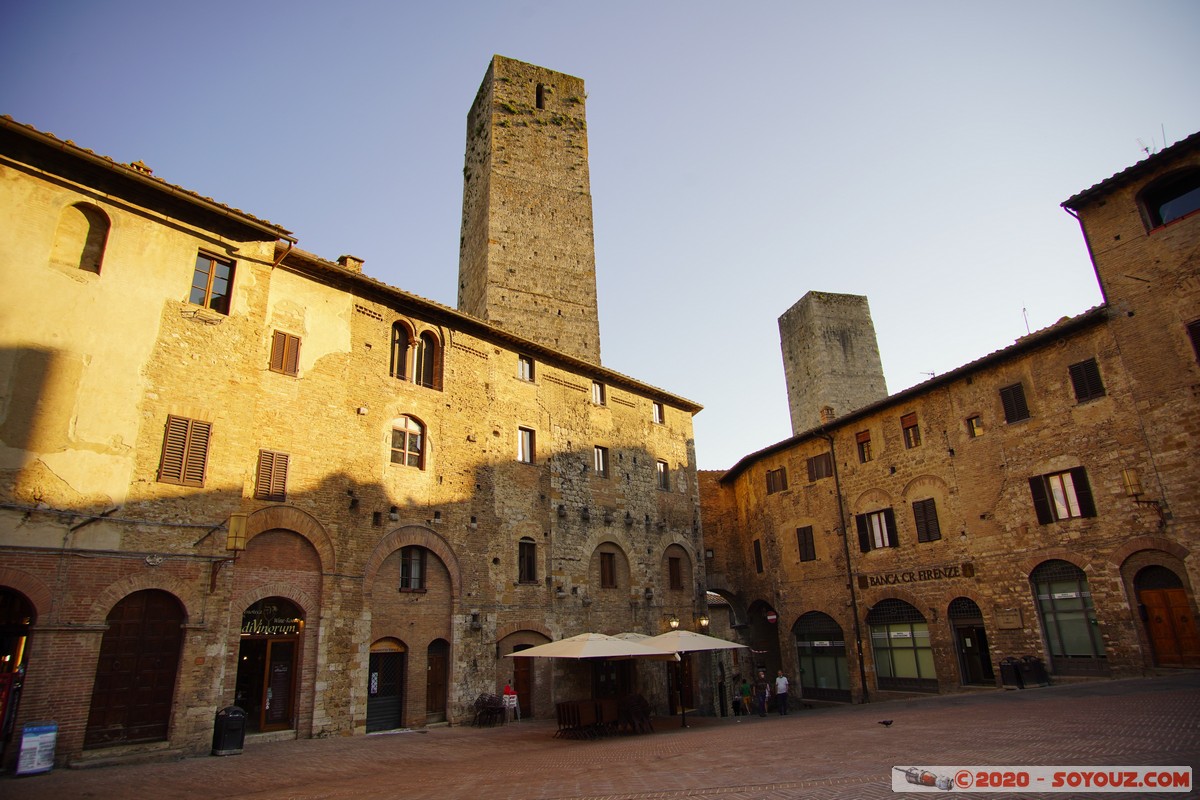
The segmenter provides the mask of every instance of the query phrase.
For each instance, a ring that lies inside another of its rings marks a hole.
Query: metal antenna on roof
[[[1137,141],[1142,152],[1147,155],[1147,156],[1151,154],[1151,149],[1145,145],[1143,140],[1139,137]]]
[[[1027,335],[1031,333],[1028,318],[1027,309],[1023,307],[1022,311],[1027,331]]]

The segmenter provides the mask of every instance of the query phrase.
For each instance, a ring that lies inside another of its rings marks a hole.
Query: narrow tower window
[[[536,86],[536,109],[544,109],[545,93],[543,84],[539,83]]]

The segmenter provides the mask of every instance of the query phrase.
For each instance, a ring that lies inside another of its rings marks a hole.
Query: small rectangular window
[[[401,576],[400,591],[424,591],[426,587],[425,577],[426,551],[422,546],[409,546],[401,549],[400,553],[401,561]]]
[[[915,412],[906,414],[901,417],[901,424],[906,448],[911,449],[920,446],[921,442],[920,432],[917,420],[917,416]]]
[[[189,299],[190,304],[202,306],[225,315],[229,314],[231,288],[234,272],[234,265],[232,261],[223,260],[211,255],[201,252],[197,257]]]
[[[1018,383],[999,389],[1006,422],[1010,424],[1019,421],[1028,419],[1030,415],[1022,384]]]
[[[798,549],[801,562],[816,560],[815,549],[813,535],[813,528],[810,526],[796,528]]]
[[[519,551],[518,555],[519,569],[518,582],[523,583],[537,583],[536,558],[536,544],[532,539],[524,538],[519,543]]]
[[[1093,517],[1097,515],[1093,497],[1085,470],[1082,466],[1067,471],[1031,477],[1029,482],[1034,505],[1039,524],[1045,524],[1073,518]]]
[[[600,552],[600,584],[601,588],[617,588],[616,567],[616,555],[612,552]]]
[[[976,415],[967,418],[966,422],[967,430],[969,437],[974,438],[981,436],[984,431],[982,420],[980,416]]]
[[[782,491],[787,489],[787,479],[786,468],[780,467],[773,470],[768,470],[766,474],[767,488],[767,493],[771,494]]]
[[[1077,402],[1081,403],[1090,400],[1105,396],[1106,392],[1100,374],[1097,362],[1094,358],[1068,366],[1069,372]]]
[[[856,516],[856,522],[859,540],[860,550],[865,553],[875,549],[897,547],[898,543],[893,509],[889,508]]]
[[[832,476],[832,459],[830,453],[820,453],[822,454],[808,458],[807,463],[809,481],[814,482],[820,479]]]
[[[535,462],[535,432],[531,429],[521,427],[518,430],[518,451],[517,458],[519,462],[531,464]]]
[[[761,541],[758,539],[753,540],[753,550],[756,572],[761,574],[764,570],[764,565],[761,545]]]
[[[871,443],[871,437],[869,431],[863,431],[856,434],[856,442],[860,463],[869,463],[873,458]]]
[[[300,337],[280,331],[274,331],[272,339],[272,347],[269,365],[271,371],[295,377],[298,373],[298,365],[300,342]]]
[[[927,542],[941,539],[941,535],[934,498],[914,501],[912,505],[917,533],[918,542]]]
[[[592,386],[592,400],[593,404],[600,406],[606,405],[606,387],[602,382],[593,381]]]
[[[660,490],[669,491],[670,487],[668,466],[666,462],[659,460],[656,464],[657,485]]]
[[[675,590],[681,590],[684,588],[682,574],[682,559],[679,557],[668,557],[668,584],[670,589]]]
[[[599,477],[604,478],[609,478],[609,452],[607,448],[599,446],[594,446],[594,462],[593,466],[595,474]]]
[[[208,450],[211,434],[211,423],[168,415],[165,432],[158,476],[158,482],[188,486],[204,487]]]
[[[289,456],[284,453],[269,451],[260,451],[256,474],[256,485],[255,498],[272,502],[286,502],[286,490]]]
[[[522,380],[530,382],[534,381],[535,374],[534,369],[534,362],[532,358],[521,354],[518,359],[518,377]]]
[[[665,413],[663,404],[660,402],[654,402],[652,405],[652,421],[656,424],[663,424],[665,419]]]

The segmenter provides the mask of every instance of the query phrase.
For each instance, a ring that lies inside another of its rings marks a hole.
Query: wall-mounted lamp
[[[1166,514],[1159,500],[1142,499],[1143,488],[1137,470],[1132,468],[1124,468],[1121,473],[1126,494],[1134,501],[1137,506],[1151,506],[1159,516],[1159,527],[1165,526]]]
[[[701,629],[707,629],[710,624],[710,619],[708,615],[702,614],[698,619],[698,623]]]
[[[645,601],[649,604],[653,599],[653,589],[650,587],[646,587],[644,591],[644,595]]]
[[[672,630],[678,629],[680,624],[680,619],[675,615],[673,615],[669,618],[668,623]]]
[[[241,551],[246,549],[246,528],[247,514],[239,512],[235,512],[230,515],[228,525],[226,549],[233,551]]]
[[[624,520],[626,526],[631,526],[634,520],[630,512],[627,511],[625,515]]]

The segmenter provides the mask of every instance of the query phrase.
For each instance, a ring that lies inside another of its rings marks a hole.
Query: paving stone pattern
[[[893,798],[890,775],[893,766],[1145,765],[1190,766],[1200,776],[1200,672],[1182,672],[1160,677],[1068,684],[1021,691],[993,691],[799,710],[785,717],[690,718],[685,729],[677,718],[657,718],[653,734],[584,740],[556,739],[552,722],[540,720],[487,728],[447,727],[370,736],[250,743],[240,756],[192,758],[168,763],[113,766],[0,779],[0,794],[5,800],[139,798],[162,800],[241,798],[245,800],[381,800],[387,798],[498,800],[669,800],[694,796],[738,800],[753,798]],[[929,796],[993,798],[1064,798],[1090,795],[1061,793],[1015,794],[945,792]],[[1153,795],[1165,798],[1200,797],[1194,792]],[[895,720],[889,728],[877,723],[882,718]],[[1131,793],[1093,796],[1132,797]]]

